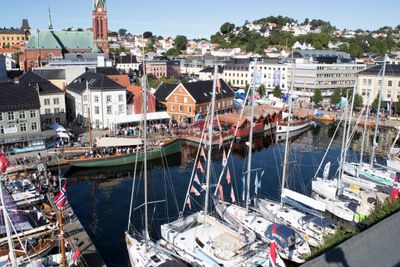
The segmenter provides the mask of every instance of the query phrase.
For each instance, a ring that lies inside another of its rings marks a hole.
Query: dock
[[[79,258],[79,266],[94,266],[105,267],[107,266],[104,262],[83,226],[78,218],[74,212],[68,201],[67,201],[62,211],[65,237],[67,241],[72,247],[74,249],[78,247],[81,252],[81,256]],[[50,202],[54,210],[56,210],[56,208],[53,201]],[[48,193],[49,200],[52,200],[54,198]],[[73,216],[69,216],[70,213]]]

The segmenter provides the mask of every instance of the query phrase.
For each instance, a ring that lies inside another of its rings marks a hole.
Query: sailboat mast
[[[370,108],[369,110],[370,100],[370,92],[368,92],[368,96],[367,100],[366,111],[365,117],[364,126],[362,137],[361,147],[360,156],[360,164],[362,163],[364,151],[365,140],[366,136],[367,128],[367,124],[369,121],[369,116]]]
[[[143,64],[143,83],[142,89],[143,105],[142,109],[143,119],[143,136],[144,152],[143,150],[144,156],[143,160],[144,176],[144,199],[145,203],[144,207],[145,211],[145,226],[144,237],[146,246],[147,248],[149,240],[148,229],[149,229],[148,222],[148,196],[147,191],[148,193],[147,174],[147,79],[146,75],[145,64]],[[144,63],[144,57],[143,59],[143,63]]]
[[[378,125],[380,108],[381,106],[382,94],[384,86],[384,80],[386,68],[387,54],[385,54],[384,59],[384,61],[382,73],[381,87],[379,93],[378,102],[378,106],[376,114],[375,126],[374,133],[373,143],[371,156],[370,161],[370,169],[374,168],[373,167],[374,160],[376,147],[377,145],[377,137]]]
[[[213,128],[214,114],[215,108],[216,86],[217,72],[218,68],[215,64],[214,71],[214,78],[212,90],[211,109],[209,125],[208,134],[208,142],[209,140],[208,148],[206,176],[206,190],[204,208],[205,216],[208,216],[209,194],[210,179],[211,165],[211,154],[212,146]]]
[[[9,252],[9,259],[10,257],[12,267],[17,267],[15,251],[14,250],[14,245],[11,237],[12,235],[12,233],[10,231],[9,218],[7,209],[5,201],[4,202],[3,190],[2,186],[3,186],[2,182],[0,182],[0,199],[2,204],[3,212],[3,217],[6,230],[8,244]]]
[[[251,173],[252,153],[253,136],[254,118],[254,104],[255,88],[256,84],[257,64],[257,59],[255,59],[254,69],[252,82],[251,89],[251,115],[250,128],[249,135],[248,156],[247,177],[247,186],[246,205],[246,209],[247,213],[249,212],[250,198],[250,191]]]
[[[344,156],[344,152],[346,145],[346,138],[347,128],[348,110],[348,102],[344,110],[344,115],[345,117],[343,126],[342,139],[341,151],[340,158],[340,162],[338,171],[337,188],[338,190],[340,187],[340,182],[342,177],[342,173],[343,167],[345,163]],[[346,98],[347,100],[348,98],[349,93],[347,89]]]
[[[294,74],[295,72],[296,64],[293,59],[293,50],[292,52],[292,63],[293,65],[292,70],[291,85],[287,92],[288,98],[288,105],[289,103],[288,112],[288,118],[286,131],[285,148],[284,156],[283,171],[282,176],[281,193],[281,195],[285,187],[286,177],[287,177],[289,152],[289,141],[290,129],[289,131],[291,118],[292,108],[292,101],[291,92],[293,88],[294,82]],[[283,199],[281,196],[281,206],[283,206]]]
[[[86,88],[88,96],[88,117],[89,137],[89,144],[92,149],[93,144],[92,133],[91,115],[91,96],[89,92],[88,82],[86,80]]]

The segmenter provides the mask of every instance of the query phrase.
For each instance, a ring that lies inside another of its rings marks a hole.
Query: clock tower
[[[94,44],[98,46],[102,51],[103,52],[109,54],[108,35],[107,15],[106,8],[106,0],[93,0],[92,23],[93,34],[93,38]]]

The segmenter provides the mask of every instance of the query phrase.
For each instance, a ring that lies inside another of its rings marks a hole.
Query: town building
[[[108,57],[109,47],[108,49],[107,30],[107,15],[105,5],[105,0],[93,0],[93,9],[92,11],[93,23],[92,27],[93,31],[55,31],[53,28],[50,13],[49,16],[49,25],[48,30],[40,31],[32,35],[24,50],[24,53],[20,57],[20,65],[25,70],[46,65],[51,61],[64,59],[66,54],[73,53],[80,55],[90,53],[104,53],[106,57]]]
[[[222,76],[225,81],[232,86],[238,88],[244,88],[250,83],[251,77],[249,71],[250,58],[232,58],[230,63],[227,63],[224,67],[224,71]]]
[[[61,89],[52,83],[48,80],[42,77],[34,72],[30,71],[22,75],[18,80],[20,84],[26,85],[35,88],[39,96],[40,104],[40,108],[41,128],[44,130],[48,129],[55,123],[61,124],[65,125],[66,121],[66,113],[65,92]]]
[[[382,73],[382,65],[377,65],[370,68],[366,69],[362,71],[357,74],[357,93],[361,95],[363,99],[363,103],[367,105],[368,99],[368,94],[370,94],[370,105],[378,96],[378,94],[381,89]],[[390,103],[391,102],[398,102],[400,97],[400,65],[388,64],[386,68],[383,84],[382,101]]]
[[[20,28],[0,28],[0,48],[4,48],[23,47],[29,39],[31,35],[30,31],[30,27],[27,19],[23,19],[22,24]]]
[[[289,56],[289,61],[293,57],[294,61],[287,64],[288,65],[287,76],[287,83],[288,87],[293,85],[292,92],[297,95],[308,98],[312,97],[315,91],[316,90],[320,90],[325,102],[328,101],[336,88],[353,88],[355,85],[357,77],[357,73],[366,69],[366,65],[352,63],[350,56],[346,53],[342,52],[315,50],[297,50],[293,51],[293,55]]]
[[[136,56],[132,55],[120,55],[117,60],[116,67],[117,69],[126,73],[130,72],[131,71],[139,71],[139,68],[140,64],[137,60]]]
[[[275,58],[266,58],[256,61],[258,62],[252,61],[250,63],[249,68],[250,76],[250,80],[253,76],[254,68],[255,63],[257,66],[257,72],[260,78],[260,84],[263,84],[267,90],[272,91],[274,88],[278,87],[283,90],[287,90],[287,69],[288,69],[286,64],[282,64],[279,59]],[[251,82],[251,80],[248,81]]]
[[[180,121],[192,122],[196,119],[207,115],[208,109],[212,98],[213,84],[213,80],[209,80],[207,81],[203,81],[174,84],[163,84],[158,88],[154,94],[158,103],[158,110],[162,110],[167,111],[171,118]],[[234,92],[223,79],[220,79],[221,88],[216,93],[215,111],[218,113],[222,113],[230,111],[233,109],[233,104]]]
[[[32,87],[24,84],[4,83],[0,83],[0,146],[14,145],[15,143],[22,142],[28,142],[35,141],[41,132],[40,113],[40,105],[39,96],[36,90]]]
[[[127,110],[126,89],[121,86],[116,82],[109,78],[104,74],[91,72],[85,72],[66,86],[67,100],[67,112],[70,120],[74,120],[79,124],[84,125],[88,125],[90,115],[90,122],[93,128],[99,128],[104,129],[113,127],[113,123],[119,115],[126,115]]]
[[[150,60],[145,62],[146,73],[147,75],[152,74],[158,78],[164,77],[169,78],[174,77],[179,78],[181,74],[180,69],[180,63],[179,61],[171,60]]]
[[[199,72],[199,78],[197,78],[201,81],[209,80],[213,78],[214,76],[214,67],[210,66],[203,69]],[[218,72],[220,78],[223,72],[223,66],[218,66]]]

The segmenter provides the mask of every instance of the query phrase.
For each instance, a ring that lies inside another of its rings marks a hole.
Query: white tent
[[[129,138],[109,137],[103,137],[98,139],[97,139],[96,143],[97,147],[109,147],[128,146],[135,146],[140,145],[142,144],[142,140],[139,138]]]
[[[143,120],[143,114],[131,114],[133,115],[129,115],[119,116],[114,122],[114,124],[124,124],[136,122],[141,122],[139,121]],[[147,113],[147,121],[158,120],[170,120],[171,118],[169,114],[167,112],[163,111],[164,112],[155,112]]]

